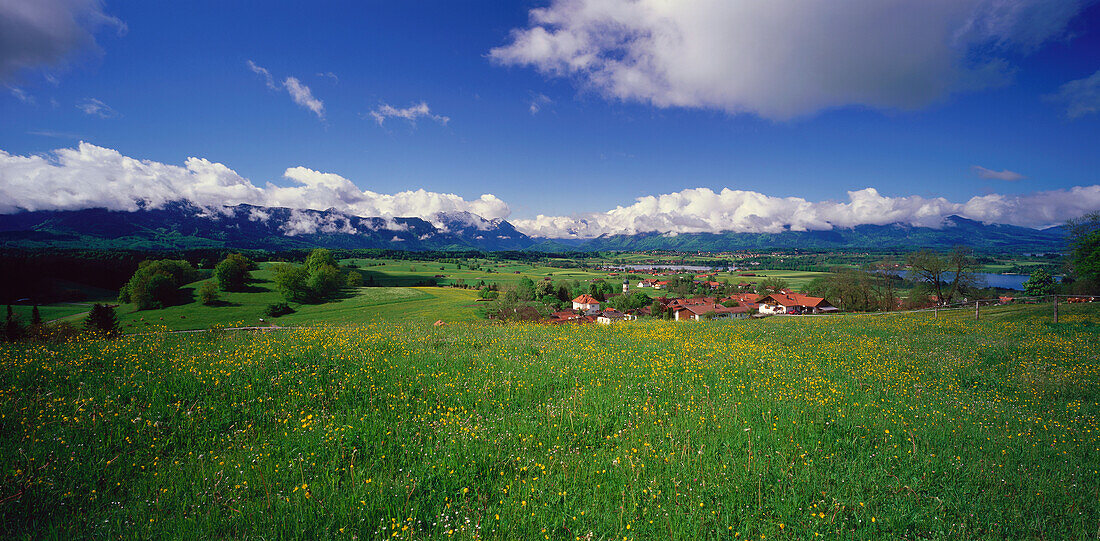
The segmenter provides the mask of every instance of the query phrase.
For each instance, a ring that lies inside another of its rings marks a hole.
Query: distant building
[[[760,314],[818,314],[839,311],[823,298],[813,297],[797,293],[774,293],[763,297],[758,301]]]
[[[600,301],[587,294],[583,294],[572,300],[573,308],[575,310],[589,311],[590,310],[600,310]]]
[[[636,316],[619,312],[616,310],[606,310],[599,314],[596,319],[596,322],[600,324],[610,324],[615,322],[635,320]]]

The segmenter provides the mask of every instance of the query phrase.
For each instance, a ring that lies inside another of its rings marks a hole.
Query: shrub
[[[204,305],[214,305],[219,301],[220,297],[218,293],[217,288],[212,281],[208,280],[203,282],[198,289],[198,293],[199,301]]]
[[[67,342],[80,335],[78,328],[68,322],[47,323],[36,327],[31,330],[31,339],[40,342],[59,344]]]
[[[346,285],[347,287],[354,288],[362,287],[363,281],[362,274],[356,271],[352,271],[347,273]]]
[[[285,302],[281,302],[268,305],[265,310],[265,315],[273,318],[292,313],[295,311]]]

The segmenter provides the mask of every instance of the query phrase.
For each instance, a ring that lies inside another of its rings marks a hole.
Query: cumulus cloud
[[[769,119],[787,119],[832,107],[854,105],[882,109],[916,109],[956,91],[972,90],[1007,83],[1014,68],[1006,58],[1027,53],[1064,34],[1067,23],[1087,4],[1088,0],[848,0],[843,2],[692,0],[552,0],[549,6],[529,11],[529,27],[513,30],[509,42],[490,51],[489,58],[502,65],[531,67],[548,76],[571,78],[611,99],[647,103],[660,107],[710,108],[731,113],[753,113]]]
[[[158,208],[171,201],[188,200],[200,206],[216,209],[224,205],[247,204],[320,210],[333,209],[357,216],[374,217],[417,217],[432,219],[439,212],[469,212],[491,219],[504,219],[510,214],[509,206],[494,195],[485,194],[474,200],[467,200],[455,194],[430,192],[422,189],[386,194],[360,189],[343,176],[299,167],[288,168],[284,175],[293,185],[280,186],[269,183],[259,187],[225,165],[196,157],[188,158],[181,166],[127,157],[115,150],[82,142],[75,148],[60,148],[47,155],[13,155],[0,150],[0,213],[13,213],[22,210],[71,210],[96,207],[117,210],[136,210],[142,207]],[[252,219],[265,219],[260,214]]]
[[[384,103],[376,109],[369,113],[381,127],[387,118],[398,118],[406,120],[415,125],[418,118],[427,118],[446,126],[450,119],[448,116],[432,114],[427,103],[422,101],[407,108],[395,108],[390,105]]]
[[[99,51],[93,34],[104,26],[112,27],[122,34],[127,27],[119,19],[105,14],[101,0],[37,0],[25,2],[7,0],[0,2],[0,82],[11,80],[20,70],[41,66],[61,67],[74,53],[94,53]]]
[[[88,115],[106,119],[115,117],[119,115],[115,110],[100,100],[93,98],[87,98],[75,106],[76,108]]]
[[[1089,77],[1068,82],[1062,85],[1057,93],[1047,98],[1051,100],[1062,103],[1065,107],[1064,113],[1067,118],[1074,119],[1090,114],[1100,112],[1100,69]]]
[[[871,188],[848,192],[848,202],[825,201],[815,202],[795,197],[779,198],[752,191],[724,189],[718,192],[705,188],[689,189],[673,193],[638,198],[634,204],[605,212],[570,216],[538,216],[533,219],[512,220],[514,226],[528,235],[558,238],[589,238],[606,234],[732,232],[774,233],[786,230],[802,231],[852,227],[857,225],[902,223],[939,229],[947,216],[956,215],[989,223],[1005,223],[1030,227],[1049,226],[1100,208],[1100,184],[1014,196],[994,194],[972,198],[964,203],[952,202],[944,198],[925,198],[920,196],[888,197]]]
[[[1027,177],[1019,173],[1005,169],[1000,171],[990,169],[977,165],[975,165],[970,168],[977,176],[983,179],[1009,181],[1019,181],[1027,178]]]
[[[295,103],[311,111],[320,119],[324,120],[324,105],[322,101],[314,97],[310,88],[295,77],[288,77],[281,83],[281,88],[285,89]],[[275,84],[275,80],[269,70],[256,64],[256,63],[248,59],[247,64],[250,70],[262,77],[267,87],[273,90],[280,90],[280,85]]]

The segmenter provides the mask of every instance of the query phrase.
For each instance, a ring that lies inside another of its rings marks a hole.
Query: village
[[[757,318],[775,315],[829,314],[840,311],[825,299],[794,292],[787,287],[763,295],[746,291],[755,283],[742,282],[736,285],[739,292],[724,296],[708,296],[688,298],[653,297],[653,304],[633,310],[622,311],[612,308],[605,308],[602,302],[590,294],[582,294],[572,300],[572,309],[553,312],[546,321],[550,323],[586,323],[609,324],[636,320],[640,317],[660,317],[676,321],[698,321],[718,319],[743,319],[753,317]],[[668,286],[669,281],[646,278],[639,281],[636,287],[640,289],[649,288],[660,290]],[[694,282],[704,285],[712,289],[718,289],[722,284],[713,280],[713,274],[695,275]],[[623,296],[630,292],[631,282],[624,278],[622,289]]]

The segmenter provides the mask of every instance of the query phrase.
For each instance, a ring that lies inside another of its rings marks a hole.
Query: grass
[[[760,321],[575,326],[452,324],[437,328],[425,322],[368,320],[365,325],[260,333],[154,334],[49,346],[5,345],[0,353],[0,534],[11,539],[110,537],[157,538],[413,538],[626,539],[807,538],[1096,538],[1100,515],[1100,316],[1095,307],[1074,306],[1057,326],[1037,318],[972,321],[962,313],[771,319]],[[416,304],[412,301],[365,306],[363,312]]]
[[[207,306],[197,303],[196,294],[200,281],[182,287],[184,303],[160,309],[139,311],[132,305],[124,305],[117,309],[124,332],[144,332],[155,329],[186,330],[275,324],[281,326],[323,324],[361,324],[377,319],[411,321],[470,321],[474,319],[475,291],[450,288],[414,287],[437,274],[447,275],[442,283],[449,284],[460,278],[470,285],[482,279],[510,288],[525,276],[539,282],[548,276],[553,280],[589,280],[599,278],[620,282],[626,273],[611,277],[608,272],[526,265],[521,263],[491,263],[494,272],[472,271],[467,268],[457,269],[455,264],[427,264],[415,261],[358,259],[343,261],[361,266],[361,271],[375,276],[375,283],[384,287],[367,287],[346,291],[343,298],[321,304],[294,305],[295,313],[275,319],[265,316],[266,306],[285,300],[273,285],[272,264],[264,263],[253,274],[254,280],[245,292],[220,292],[221,300],[217,305]],[[789,271],[757,271],[757,277],[718,276],[732,281],[761,280],[761,273],[784,278],[795,288],[824,273]],[[652,297],[668,295],[668,290],[640,289],[632,282],[631,291],[641,291]],[[86,308],[71,313],[84,312]]]
[[[447,288],[403,287],[364,287],[345,291],[341,298],[321,304],[294,304],[295,313],[273,319],[265,315],[265,307],[285,300],[275,289],[271,264],[262,264],[260,270],[253,272],[254,280],[244,292],[220,292],[220,302],[211,306],[202,305],[197,301],[195,293],[201,281],[183,286],[183,296],[188,302],[160,309],[139,311],[132,305],[123,305],[117,310],[123,332],[145,332],[151,330],[191,330],[218,327],[261,326],[273,323],[280,326],[323,324],[362,324],[381,317],[388,320],[421,321],[465,321],[475,318],[471,306],[475,301],[476,291]]]
[[[54,320],[66,319],[78,314],[82,314],[91,310],[91,304],[87,303],[58,303],[38,306],[41,319],[46,322]],[[22,322],[27,323],[31,321],[33,306],[25,305],[12,305],[13,312]]]
[[[450,284],[459,278],[468,284],[484,281],[509,286],[518,283],[524,276],[536,281],[549,277],[554,281],[573,280],[587,281],[594,279],[603,279],[620,284],[624,276],[630,274],[643,278],[654,278],[652,274],[614,271],[616,275],[612,276],[610,271],[599,271],[576,268],[561,268],[512,262],[481,262],[481,270],[470,270],[466,265],[460,270],[454,263],[447,263],[378,259],[354,259],[345,261],[360,265],[365,273],[374,275],[379,284],[393,286],[411,286],[441,274],[446,277],[436,279],[441,283]],[[722,272],[717,275],[718,280],[726,279],[733,283],[744,281],[759,281],[766,277],[780,277],[788,281],[792,288],[798,289],[816,277],[826,276],[830,273],[777,270],[749,270],[744,272],[755,273],[757,277],[742,277],[735,273]],[[652,296],[659,296],[668,292],[649,290],[641,290]],[[632,290],[637,282],[632,281]],[[486,268],[493,270],[487,273]]]

